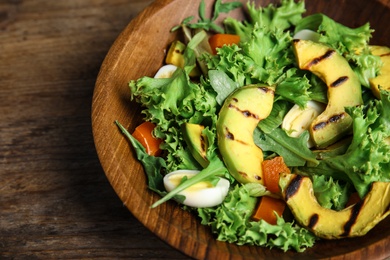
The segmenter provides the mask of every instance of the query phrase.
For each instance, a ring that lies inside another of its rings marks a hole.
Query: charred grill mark
[[[335,52],[334,50],[328,50],[325,54],[319,57],[317,57],[313,59],[307,64],[305,69],[308,69],[313,66],[318,64],[323,61],[331,57]]]
[[[202,152],[205,152],[206,150],[207,145],[206,144],[206,140],[204,136],[202,134],[200,137],[200,141]]]
[[[238,171],[239,174],[245,178],[247,178],[248,174],[244,172],[240,171]]]
[[[285,194],[285,197],[286,201],[287,201],[296,194],[299,189],[301,184],[303,180],[303,177],[299,175],[297,175],[297,176],[293,178],[287,187]]]
[[[344,226],[344,232],[341,234],[342,238],[344,235],[345,237],[349,235],[350,232],[352,227],[355,223],[357,218],[364,203],[364,200],[361,200],[352,207],[351,215],[349,219]]]
[[[226,126],[225,128],[225,137],[226,139],[240,143],[244,145],[248,145],[249,144],[241,140],[235,138],[234,134],[231,132],[229,130]],[[203,145],[202,148],[203,150]]]
[[[238,107],[230,103],[228,107],[232,109],[234,109],[239,112],[245,117],[251,117],[257,120],[259,120],[259,116],[255,114],[248,110],[242,110]]]
[[[344,118],[344,113],[341,114],[332,116],[329,120],[328,119],[329,123],[334,123],[339,121]]]
[[[390,51],[389,53],[381,54],[380,57],[390,56]]]
[[[319,218],[319,215],[317,214],[313,214],[310,218],[308,226],[308,228],[313,229],[318,222]]]
[[[322,122],[321,122],[313,126],[313,131],[317,131],[322,129],[326,127],[329,124],[335,123],[341,120],[345,117],[345,112],[342,113],[331,117],[326,121]]]
[[[326,127],[327,123],[325,122],[321,122],[313,126],[313,130],[316,131],[320,130],[321,129]]]
[[[235,141],[233,140],[235,140],[233,133],[232,134],[226,126],[225,129],[225,138],[231,140]]]
[[[348,76],[343,76],[337,79],[337,80],[330,84],[330,87],[337,87],[341,85],[349,79]]]
[[[267,93],[272,92],[270,93],[274,94],[274,90],[266,87],[259,87],[258,89],[265,93]]]

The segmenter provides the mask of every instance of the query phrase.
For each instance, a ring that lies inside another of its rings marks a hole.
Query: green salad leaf
[[[282,0],[278,6],[271,4],[264,7],[256,7],[255,3],[248,1],[247,6],[249,18],[242,22],[230,17],[226,18],[224,22],[227,33],[236,34],[240,36],[242,42],[250,41],[248,37],[251,33],[254,27],[257,26],[270,29],[271,30],[279,30],[284,31],[296,25],[302,18],[302,14],[306,11],[305,8],[304,1],[295,2],[294,0]]]
[[[302,166],[309,162],[314,165],[319,165],[315,155],[307,146],[309,135],[308,131],[303,132],[299,137],[295,138],[290,137],[283,129],[279,128],[275,128],[272,132],[266,133],[261,133],[257,128],[254,135],[254,141],[262,150],[267,151],[271,151],[276,153],[283,157],[284,161],[287,166],[291,167],[298,166]]]
[[[336,210],[340,210],[344,209],[349,197],[350,193],[350,185],[345,185],[345,184],[333,179],[332,177],[313,175],[313,188],[315,196],[320,205],[323,207]]]
[[[117,121],[115,123],[121,131],[127,138],[132,145],[136,153],[138,159],[142,164],[146,173],[148,182],[148,188],[161,195],[161,196],[165,194],[165,189],[163,185],[163,176],[161,172],[166,166],[164,158],[148,155],[145,150],[145,149],[140,142],[135,139],[128,131],[126,128]]]
[[[222,105],[224,101],[233,91],[239,87],[237,83],[232,80],[225,72],[218,70],[209,70],[208,73],[210,83],[212,87],[217,94],[216,99],[219,105]]]
[[[185,27],[193,29],[202,29],[208,31],[214,31],[220,33],[224,33],[224,29],[216,23],[216,21],[221,13],[228,13],[233,10],[242,6],[242,2],[234,2],[236,1],[224,3],[220,0],[216,0],[214,4],[213,13],[211,18],[207,18],[206,13],[206,4],[204,0],[202,0],[200,4],[198,12],[199,18],[196,23],[191,23],[195,16],[186,17],[181,24],[172,28],[171,31],[175,31],[181,28],[181,27]]]

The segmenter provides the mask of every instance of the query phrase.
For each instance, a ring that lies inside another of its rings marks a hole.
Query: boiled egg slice
[[[314,31],[308,29],[304,29],[302,30],[297,32],[293,37],[293,39],[308,40],[315,42],[318,42],[320,37],[320,34]]]
[[[282,123],[282,128],[286,131],[289,136],[294,137],[299,137],[304,131],[308,129],[315,118],[325,110],[325,105],[321,103],[314,101],[308,101],[306,107],[302,109],[297,105],[294,105],[285,116]],[[308,147],[313,147],[314,143],[309,138]]]
[[[182,191],[177,194],[185,196],[185,199],[182,204],[192,207],[200,208],[217,206],[222,203],[226,196],[228,192],[230,185],[229,181],[221,177],[217,184],[214,187],[210,182],[204,181],[197,183]],[[172,190],[178,186],[183,178],[184,177],[190,178],[194,176],[200,172],[196,170],[178,170],[170,173],[164,176],[163,180],[165,188],[168,192]]]
[[[169,64],[167,65],[165,65],[160,68],[155,75],[154,78],[168,78],[172,77],[173,73],[176,71],[177,67],[177,66]]]

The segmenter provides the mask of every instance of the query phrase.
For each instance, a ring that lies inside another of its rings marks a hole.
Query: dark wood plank
[[[124,206],[109,184],[97,157],[93,141],[90,121],[92,93],[100,66],[110,46],[127,23],[152,1],[96,0],[62,0],[10,1],[0,1],[0,258],[57,258],[145,258],[150,259],[173,258],[182,259],[187,257],[163,242],[139,222]]]

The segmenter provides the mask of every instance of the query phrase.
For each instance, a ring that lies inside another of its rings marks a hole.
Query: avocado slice
[[[207,149],[208,145],[208,142],[207,137],[201,132],[204,130],[204,126],[197,124],[186,123],[182,125],[182,127],[183,137],[191,153],[197,162],[204,168],[208,167],[209,162],[206,156]]]
[[[257,182],[263,184],[263,177],[261,164],[263,160],[263,152],[254,142],[253,137],[253,133],[259,122],[270,114],[273,106],[274,96],[274,87],[260,85],[250,85],[242,87],[234,91],[231,95],[227,97],[219,113],[217,124],[217,132],[218,146],[223,159],[231,175],[240,183]]]
[[[378,76],[369,80],[372,92],[379,100],[380,98],[380,88],[387,91],[390,91],[390,48],[389,48],[385,46],[370,46],[370,49],[373,55],[379,56],[381,60],[383,63],[383,65]]]
[[[179,40],[175,40],[177,41],[172,42],[165,59],[166,64],[171,64],[181,68],[184,68],[185,63],[184,58],[184,53],[187,46]],[[201,74],[198,68],[199,67],[195,67],[189,74],[190,77],[197,77]]]
[[[293,45],[296,58],[300,69],[311,71],[327,84],[328,103],[325,111],[318,116],[312,123],[309,129],[312,138],[317,147],[323,148],[339,140],[351,131],[352,127],[352,119],[345,111],[345,107],[361,105],[363,103],[360,83],[358,78],[351,68],[347,60],[335,51],[322,43],[318,43],[307,40],[294,40]]]
[[[363,236],[378,223],[390,214],[390,182],[374,182],[369,193],[359,202],[340,211],[336,211],[321,207],[314,196],[312,183],[310,178],[294,174],[282,173],[279,182],[282,191],[282,195],[298,223],[311,231],[318,237],[328,239],[337,239],[347,237]]]

